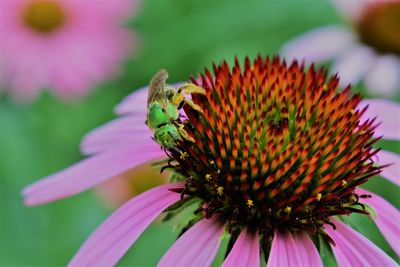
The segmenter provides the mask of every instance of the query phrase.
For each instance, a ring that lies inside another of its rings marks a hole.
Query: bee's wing
[[[168,78],[168,72],[164,69],[162,69],[156,73],[153,77],[150,82],[147,101],[147,105],[148,105],[152,102],[157,99],[158,100],[166,101],[167,95],[166,97],[165,86],[166,81]]]

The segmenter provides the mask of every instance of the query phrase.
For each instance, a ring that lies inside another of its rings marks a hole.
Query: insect
[[[179,121],[180,116],[179,111],[186,103],[195,110],[201,113],[202,111],[201,107],[194,103],[192,100],[185,98],[184,94],[190,94],[194,93],[201,94],[205,94],[205,90],[203,88],[190,83],[184,84],[177,89],[166,85],[166,81],[168,77],[168,73],[166,70],[162,69],[154,75],[150,82],[147,101],[147,117],[146,124],[154,133],[154,138],[156,142],[166,149],[170,149],[176,147],[178,141],[185,139],[189,141],[194,142],[193,138],[189,136],[189,135],[184,128],[185,124]]]

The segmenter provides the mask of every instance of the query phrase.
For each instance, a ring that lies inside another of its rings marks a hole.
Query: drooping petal
[[[146,114],[147,112],[147,104],[148,88],[147,86],[137,90],[126,97],[115,107],[114,111],[119,115],[134,113]]]
[[[337,220],[333,221],[336,226],[336,231],[330,226],[326,226],[326,231],[336,244],[332,248],[339,266],[348,267],[358,266],[369,267],[383,266],[387,267],[398,266],[394,261],[379,248],[372,243],[372,242],[350,227],[339,221]]]
[[[136,114],[115,119],[89,132],[84,138],[81,143],[81,149],[84,154],[89,155],[103,151],[107,151],[120,145],[134,145],[146,143],[153,143],[154,141],[150,138],[154,135],[149,128],[145,125],[145,114]],[[163,151],[158,148],[157,150],[165,155]]]
[[[382,150],[377,153],[377,154],[374,159],[375,159],[377,164],[384,165],[391,164],[381,170],[383,171],[379,174],[383,177],[396,184],[400,187],[400,157],[399,155],[392,152]]]
[[[383,99],[368,99],[362,101],[359,106],[360,110],[361,109],[368,105],[368,108],[361,118],[361,123],[368,119],[373,119],[371,118],[377,117],[377,122],[382,123],[375,129],[375,136],[383,136],[383,140],[384,139],[400,140],[400,121],[399,117],[400,111],[400,105],[392,101]]]
[[[251,233],[246,229],[241,232],[232,249],[222,265],[222,267],[260,267],[260,259],[259,238],[258,233]]]
[[[277,231],[272,242],[272,245],[267,265],[269,267],[293,266],[302,267],[312,266],[315,267],[323,267],[322,261],[316,248],[314,244],[308,236],[307,234],[303,233],[293,235],[290,233],[284,233]]]
[[[219,219],[214,215],[212,219],[203,219],[192,227],[180,237],[166,253],[159,262],[158,267],[184,266],[201,267],[210,266],[219,248],[222,234],[225,226],[217,220]]]
[[[350,49],[345,53],[343,53],[340,57],[334,64],[332,68],[334,72],[338,72],[340,79],[340,86],[345,87],[349,84],[357,84],[360,80],[364,78],[366,74],[370,71],[376,59],[376,56],[372,49],[368,47],[360,45],[357,45]]]
[[[400,92],[400,60],[397,56],[393,55],[385,55],[379,57],[370,73],[366,76],[365,81],[366,88],[371,92],[377,95],[381,95],[389,97],[396,95],[396,93]]]
[[[144,145],[128,146],[124,147],[85,159],[62,171],[58,172],[30,185],[23,190],[23,194],[26,205],[35,205],[44,203],[67,197],[79,193],[96,185],[110,178],[131,168],[139,165],[155,158],[159,158],[159,153],[154,151],[157,144],[142,144]]]
[[[166,208],[176,202],[180,199],[180,194],[170,191],[171,188],[181,188],[185,185],[181,183],[174,183],[160,186],[152,189],[134,198],[122,206],[115,212],[104,222],[100,225],[81,247],[69,264],[70,267],[75,266],[114,266],[152,221]]]
[[[341,26],[325,26],[327,27],[322,27],[303,34],[291,40],[285,45],[281,51],[284,56],[286,56],[289,61],[295,58],[299,60],[306,60],[307,62],[322,61],[331,59],[339,55],[342,51],[353,44],[355,37],[353,33],[345,27]]]
[[[367,204],[372,207],[375,211],[377,216],[372,216],[377,226],[385,238],[397,254],[400,255],[400,238],[399,240],[400,232],[400,228],[399,224],[400,220],[400,211],[398,210],[392,205],[387,201],[381,197],[371,192],[364,189],[357,189],[357,194],[364,194],[371,195],[371,198],[364,198],[360,199],[361,202]]]

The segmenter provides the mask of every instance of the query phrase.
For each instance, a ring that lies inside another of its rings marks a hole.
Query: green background
[[[0,108],[0,125],[1,129],[0,152],[1,231],[0,264],[4,266],[63,266],[68,262],[86,238],[111,212],[90,190],[76,196],[43,206],[27,208],[23,205],[20,191],[25,185],[70,165],[82,158],[79,149],[79,141],[86,132],[115,117],[112,112],[114,106],[126,95],[147,84],[152,75],[161,68],[166,68],[170,74],[170,83],[181,81],[224,59],[231,63],[235,55],[239,57],[269,54],[276,54],[283,43],[292,37],[318,26],[343,23],[342,19],[328,1],[145,1],[137,14],[128,25],[138,33],[140,46],[136,51],[136,55],[123,63],[123,73],[112,81],[103,82],[91,95],[80,101],[66,104],[58,100],[48,93],[43,93],[34,103],[21,105],[15,103],[7,97],[2,97]],[[172,225],[167,223],[155,223],[145,232],[119,263],[120,266],[154,266],[162,255],[175,240],[177,233],[172,231]],[[357,217],[353,224],[391,255],[395,255],[369,220]],[[367,187],[399,205],[398,190],[392,184],[377,177]],[[400,152],[399,144],[395,142],[380,142],[389,150]],[[355,90],[364,91],[360,86]]]

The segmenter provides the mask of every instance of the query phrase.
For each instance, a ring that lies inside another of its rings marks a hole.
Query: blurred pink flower
[[[130,30],[123,28],[123,24],[133,13],[137,7],[137,0],[94,1],[88,0],[77,1],[63,0],[1,0],[0,5],[0,57],[1,61],[0,86],[2,90],[6,90],[17,99],[23,101],[30,100],[37,96],[39,91],[46,88],[53,91],[60,99],[69,100],[86,95],[96,84],[117,74],[122,59],[131,53],[135,45],[135,34]]]
[[[102,183],[94,188],[97,195],[104,203],[108,208],[113,209],[117,208],[133,197],[142,193],[151,188],[164,184],[168,181],[168,172],[160,173],[159,168],[153,166],[149,163],[145,163],[124,172]],[[141,179],[144,175],[147,179]]]
[[[23,192],[26,205],[35,205],[45,203],[74,195],[117,176],[121,173],[145,162],[152,162],[167,158],[164,151],[150,138],[153,134],[144,123],[147,115],[147,98],[148,88],[142,88],[125,99],[114,109],[120,117],[92,131],[84,138],[81,148],[88,158],[58,173],[52,175],[25,188]],[[182,195],[177,192],[191,185],[189,181],[171,183],[154,188],[128,201],[105,221],[86,241],[72,260],[69,266],[114,266],[151,222],[168,207],[180,201]],[[229,228],[228,217],[221,218],[218,213],[208,216],[206,207],[204,217],[182,235],[166,253],[160,261],[159,266],[210,266],[219,248],[224,229]],[[332,248],[339,266],[396,266],[395,262],[373,243],[339,220],[334,219],[336,230],[325,224],[324,229],[337,245]],[[268,260],[268,266],[323,266],[319,253],[307,231],[286,232],[281,229],[271,233],[272,242]],[[371,138],[382,136],[387,139],[400,140],[400,121],[393,118],[393,114],[400,114],[400,105],[386,100],[373,99],[362,101],[351,114],[360,114],[361,118],[357,125],[361,128],[366,125],[373,125],[375,120],[370,120],[376,116],[380,122]],[[385,200],[374,194],[362,189],[356,189],[361,203],[365,202],[376,211],[377,217],[373,217],[378,227],[392,247],[398,252],[398,237],[399,227],[396,222],[400,220],[398,210]],[[260,266],[260,239],[268,232],[261,233],[257,230],[243,227],[225,260],[223,266]],[[379,151],[375,156],[374,162],[379,165],[394,164],[387,168],[383,168],[380,175],[397,185],[400,185],[400,159],[398,155],[387,151]],[[246,78],[240,79],[236,76],[242,71],[237,69],[230,74],[222,65],[218,71],[215,82],[211,76],[203,77],[201,86],[224,86],[224,78],[230,77],[233,82],[245,82]],[[286,66],[275,63],[273,68],[266,63],[263,71],[251,67],[247,62],[245,73],[253,72],[263,76],[268,72],[273,76],[278,74]],[[281,75],[305,82],[305,78],[312,81],[306,82],[310,88],[317,88],[313,81],[318,81],[322,74],[311,71],[306,74]],[[333,89],[338,82],[334,77],[329,84]],[[257,204],[246,202],[249,208]],[[189,157],[188,161],[195,162],[196,158]],[[218,107],[220,102],[209,101]],[[233,98],[242,94],[228,94]],[[370,147],[361,154],[371,152]],[[329,101],[338,100],[337,95]],[[349,101],[337,103],[341,106]],[[271,90],[279,87],[271,85]],[[236,99],[229,103],[239,103]],[[212,205],[206,200],[204,205]],[[299,68],[293,65],[290,70]],[[293,82],[286,88],[292,88]],[[207,170],[195,169],[199,172]],[[253,88],[244,86],[238,88]],[[367,199],[365,195],[373,196]],[[358,133],[365,134],[365,130]],[[207,154],[206,161],[210,159]],[[349,190],[356,187],[350,186]]]
[[[291,58],[304,59],[308,62],[318,62],[330,60],[334,62],[332,70],[339,73],[342,86],[351,83],[356,84],[363,80],[365,86],[372,94],[389,97],[400,93],[400,24],[399,20],[400,14],[400,0],[331,0],[346,20],[350,22],[351,26],[337,25],[324,26],[303,34],[287,42],[283,47],[281,51],[284,56]]]

